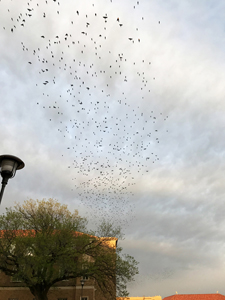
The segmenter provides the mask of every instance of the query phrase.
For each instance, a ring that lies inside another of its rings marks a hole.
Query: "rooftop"
[[[225,300],[225,296],[218,293],[213,293],[215,294],[177,294],[173,295],[163,298],[163,300]]]

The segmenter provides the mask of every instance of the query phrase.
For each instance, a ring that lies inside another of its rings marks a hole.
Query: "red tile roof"
[[[34,229],[30,229],[32,230],[0,230],[0,238],[4,238],[5,234],[6,235],[11,233],[16,235],[14,236],[26,236],[30,235],[31,236],[35,236],[36,232]],[[77,236],[82,235],[84,234],[80,232],[76,232],[75,230],[74,235]],[[56,230],[55,231],[56,233]]]
[[[35,236],[36,232],[36,231],[32,229],[30,230],[0,230],[0,238],[3,238],[12,233],[13,237],[17,236],[20,237],[28,236],[28,234],[31,238],[31,236]],[[84,235],[102,240],[104,242],[105,240],[106,244],[113,246],[111,247],[116,249],[117,245],[118,238],[112,237],[97,237],[93,235],[91,235],[76,231],[74,231],[74,236],[80,236]],[[57,230],[54,231],[57,232]]]
[[[218,293],[214,293],[216,294],[177,294],[163,298],[163,300],[225,300],[225,296]]]

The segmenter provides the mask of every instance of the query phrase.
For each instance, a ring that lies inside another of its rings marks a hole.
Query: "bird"
[[[168,118],[163,114],[159,116],[151,109],[151,99],[148,100],[150,88],[154,86],[155,74],[149,61],[149,56],[145,54],[147,42],[145,36],[141,34],[145,24],[144,18],[141,26],[139,21],[134,18],[132,26],[122,17],[111,17],[110,9],[105,5],[104,15],[101,10],[92,11],[92,16],[85,14],[83,7],[79,11],[75,9],[75,13],[70,13],[62,1],[55,9],[56,1],[47,1],[44,10],[30,4],[27,16],[21,8],[18,13],[21,33],[13,25],[9,27],[2,21],[3,26],[12,32],[11,37],[18,38],[20,33],[24,43],[20,45],[31,71],[36,73],[34,87],[41,92],[42,97],[36,103],[38,111],[43,110],[48,121],[52,123],[46,130],[52,130],[53,124],[60,144],[68,153],[62,152],[62,157],[66,157],[72,162],[67,166],[71,173],[71,190],[79,192],[79,198],[84,205],[91,206],[94,211],[116,218],[123,222],[135,207],[129,202],[137,180],[140,176],[147,176],[153,165],[159,164],[159,156],[155,152],[160,141],[160,120],[166,125]],[[37,37],[31,35],[29,28],[30,23],[38,25]],[[9,21],[16,25],[15,16],[9,11]],[[135,50],[127,52],[130,42],[134,43]],[[61,26],[63,18],[68,21],[65,27]],[[52,23],[53,15],[55,19],[54,27],[47,27]],[[112,38],[111,31],[115,32],[116,40]],[[39,26],[40,19],[43,24],[43,28]],[[31,47],[29,41],[29,36],[33,42]],[[134,17],[136,10],[131,10]],[[146,109],[145,101],[150,107]],[[96,22],[93,27],[93,17]]]

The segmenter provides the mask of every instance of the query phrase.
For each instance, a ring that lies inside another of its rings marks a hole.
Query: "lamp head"
[[[8,182],[8,179],[14,177],[17,169],[18,170],[24,168],[25,165],[23,161],[17,157],[16,156],[8,155],[1,155],[0,158],[0,173],[3,178],[3,181],[5,178]]]
[[[85,281],[86,280],[82,279],[80,280],[82,287],[83,288]]]

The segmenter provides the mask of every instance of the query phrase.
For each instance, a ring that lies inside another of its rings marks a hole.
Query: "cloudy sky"
[[[225,71],[225,1],[163,0],[79,0],[15,1],[0,0],[0,125],[1,154],[9,154],[17,156],[25,162],[25,166],[7,185],[1,207],[2,213],[16,201],[20,203],[28,199],[56,198],[71,210],[78,209],[81,215],[87,217],[93,227],[104,218],[123,228],[125,240],[120,242],[124,252],[134,256],[139,263],[140,273],[129,287],[130,296],[168,296],[177,293],[225,293],[225,245],[225,188],[224,184],[225,162],[225,117]]]

